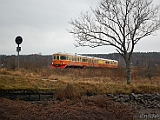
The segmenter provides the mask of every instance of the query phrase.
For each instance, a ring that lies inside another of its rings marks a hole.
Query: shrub
[[[57,91],[56,95],[56,99],[62,100],[69,99],[75,99],[80,97],[81,96],[79,90],[75,88],[72,84],[67,84],[67,86],[66,87],[61,89]]]

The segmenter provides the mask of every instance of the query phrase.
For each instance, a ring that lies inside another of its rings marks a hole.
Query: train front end
[[[66,55],[64,54],[56,53],[58,54],[53,54],[52,59],[52,68],[66,68],[68,63],[68,59]]]

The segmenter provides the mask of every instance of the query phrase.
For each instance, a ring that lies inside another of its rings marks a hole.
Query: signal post
[[[21,36],[17,36],[15,40],[16,44],[17,42],[18,47],[16,47],[16,49],[18,53],[18,57],[17,61],[18,65],[18,71],[19,69],[19,52],[21,51],[21,47],[19,46],[22,42],[23,40]]]

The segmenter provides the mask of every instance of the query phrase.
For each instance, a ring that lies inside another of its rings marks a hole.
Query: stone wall
[[[118,94],[114,95],[116,94],[107,94],[107,97],[109,97],[109,99],[113,100],[113,101],[128,105],[136,107],[137,109],[144,108],[153,108],[160,109],[160,95],[159,93],[153,94],[138,94],[132,93],[128,95],[121,94],[117,95]]]

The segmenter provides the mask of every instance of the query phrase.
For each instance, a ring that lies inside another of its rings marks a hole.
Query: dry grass
[[[42,119],[71,120],[85,120],[89,119],[96,120],[133,120],[134,114],[134,110],[127,106],[119,104],[109,100],[101,94],[111,93],[116,94],[129,94],[133,92],[136,93],[160,93],[160,76],[158,73],[150,79],[144,75],[143,70],[139,70],[139,68],[134,68],[132,76],[132,85],[126,85],[125,75],[125,71],[123,68],[115,69],[55,69],[45,68],[43,69],[39,69],[29,70],[23,69],[14,71],[5,69],[0,69],[0,90],[41,90],[56,90],[56,101],[47,101],[43,103],[39,104],[33,104],[22,101],[15,101],[4,99],[0,99],[0,119],[28,119],[32,120],[36,119],[40,120]]]
[[[20,89],[41,90],[58,90],[62,95],[62,91],[66,91],[65,89],[69,90],[68,92],[71,93],[70,91],[79,91],[77,92],[70,96],[77,96],[86,94],[91,95],[103,94],[108,93],[122,93],[129,94],[133,92],[138,93],[153,93],[160,92],[160,75],[158,74],[150,79],[146,77],[141,75],[144,71],[139,71],[139,68],[134,68],[133,71],[132,78],[132,82],[131,86],[126,84],[125,75],[125,69],[121,68],[117,69],[57,69],[43,68],[45,69],[41,69],[29,70],[23,69],[15,71],[4,69],[0,69],[0,89]],[[70,86],[71,90],[67,87]],[[67,95],[67,93],[64,94]]]
[[[42,102],[39,104],[30,104],[32,103],[17,100],[15,101],[4,99],[0,99],[0,119],[6,120],[10,120],[14,119],[19,120],[23,119],[24,120],[133,120],[134,118],[134,110],[129,107],[115,103],[114,102],[107,99],[106,97],[102,96],[97,96],[93,98],[91,97],[78,99],[76,100],[66,100],[58,102],[59,101],[52,101]]]

